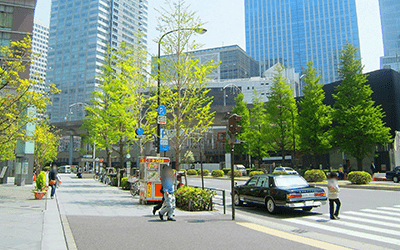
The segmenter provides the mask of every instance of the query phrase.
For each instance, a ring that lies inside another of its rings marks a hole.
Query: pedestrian
[[[57,179],[57,174],[58,176],[57,169],[56,165],[53,165],[51,171],[49,173],[49,185],[50,185],[52,189],[51,192],[51,199],[53,199],[56,191]]]
[[[372,175],[377,172],[376,166],[375,165],[373,160],[371,163],[370,169],[371,168]]]
[[[163,195],[162,199],[157,205],[153,207],[153,211],[152,212],[154,216],[156,212],[156,211],[161,209],[163,204],[165,200],[164,197],[164,193],[163,188],[162,186],[160,191]]]
[[[328,195],[329,203],[330,219],[335,220],[339,219],[339,217],[338,217],[341,204],[340,200],[339,199],[339,194],[340,190],[338,184],[338,177],[337,173],[333,172],[330,172],[328,176]],[[336,209],[334,209],[334,202],[336,205]]]
[[[171,168],[168,168],[165,173],[165,177],[163,178],[162,179],[163,192],[164,202],[161,211],[159,212],[159,216],[161,220],[164,220],[162,216],[167,215],[167,220],[172,221],[177,221],[172,217],[174,212],[175,206],[174,185],[174,176],[173,172]]]

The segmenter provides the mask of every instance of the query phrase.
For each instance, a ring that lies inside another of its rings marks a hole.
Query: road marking
[[[387,210],[400,213],[400,208],[385,207],[377,207],[377,209],[386,210]]]
[[[340,215],[340,218],[348,220],[358,221],[361,222],[365,222],[365,223],[381,225],[384,224],[386,226],[396,228],[400,228],[400,224],[398,224],[387,222],[383,222],[380,220],[375,220],[363,218],[355,217],[354,216]]]
[[[361,212],[347,211],[343,213],[350,214],[352,214],[361,216],[366,217],[371,217],[375,219],[388,220],[393,222],[394,221],[400,222],[400,218],[383,216],[384,215],[377,215],[377,213],[386,215],[390,215],[392,216],[394,215],[392,212],[382,211],[370,209],[362,209]]]
[[[341,227],[330,226],[325,224],[323,224],[316,222],[309,222],[304,220],[296,219],[285,219],[285,222],[286,221],[298,224],[305,226],[308,226],[321,229],[323,230],[335,232],[335,233],[344,234],[349,236],[353,236],[357,237],[376,241],[398,245],[400,246],[400,240],[374,234],[361,232],[356,231],[348,229],[345,229]]]
[[[311,220],[318,223],[325,222],[330,224],[334,224],[340,226],[345,226],[354,228],[367,230],[370,231],[374,231],[389,234],[397,236],[399,233],[399,231],[398,230],[394,230],[383,228],[372,226],[365,225],[341,220],[339,221],[335,220],[331,220],[327,218],[319,217],[303,217],[306,219]],[[320,220],[322,219],[325,220],[320,222],[317,220]]]
[[[237,224],[251,229],[271,235],[288,240],[293,241],[311,246],[318,248],[329,250],[348,250],[351,248],[348,248],[317,240],[300,236],[292,234],[282,231],[270,228],[253,223],[245,222],[237,222]]]

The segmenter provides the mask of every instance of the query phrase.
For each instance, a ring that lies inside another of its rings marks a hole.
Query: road
[[[245,206],[236,208],[236,217],[284,231],[328,242],[342,242],[347,246],[357,249],[400,249],[400,239],[398,239],[398,232],[400,228],[400,191],[394,191],[372,190],[341,188],[340,197],[342,204],[340,216],[342,220],[334,221],[329,220],[329,206],[325,205],[319,208],[314,209],[310,212],[283,210],[279,213],[275,215],[268,214],[263,207]],[[225,180],[205,179],[205,187],[222,188],[230,191],[230,180]],[[189,178],[189,185],[199,185],[201,182],[200,178]]]

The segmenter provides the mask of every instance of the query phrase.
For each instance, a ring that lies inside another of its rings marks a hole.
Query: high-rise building
[[[383,37],[384,55],[380,60],[381,68],[389,69],[393,69],[400,72],[400,14],[400,1],[396,0],[379,0],[381,19],[382,33]]]
[[[355,0],[249,0],[245,0],[246,52],[260,63],[260,74],[278,62],[289,68],[295,68],[296,72],[302,74],[308,61],[313,61],[325,84],[338,80],[339,55],[347,41],[359,49],[359,39],[357,19]]]
[[[47,56],[48,46],[49,30],[48,26],[43,25],[39,19],[35,19],[33,24],[32,43],[33,61],[30,67],[30,79],[36,81],[37,83],[34,90],[42,92],[45,91],[46,70],[47,66]]]
[[[98,82],[96,78],[99,74],[107,52],[107,44],[115,48],[122,42],[129,44],[134,44],[137,38],[135,34],[140,30],[145,34],[141,42],[147,44],[147,0],[52,0],[51,8],[48,63],[46,82],[55,84],[61,92],[51,96],[52,106],[48,106],[48,113],[51,122],[61,122],[67,120],[81,120],[84,116],[84,107],[90,100],[92,91],[96,88]]]

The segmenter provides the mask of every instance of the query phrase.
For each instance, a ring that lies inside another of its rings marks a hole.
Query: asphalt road
[[[340,194],[340,198],[342,205],[340,214],[341,220],[335,221],[329,220],[329,209],[328,205],[324,205],[318,208],[314,208],[311,212],[305,212],[297,210],[280,210],[277,214],[269,215],[262,206],[249,206],[237,207],[236,212],[237,218],[244,219],[263,225],[267,225],[272,228],[329,242],[340,242],[345,245],[357,249],[400,249],[400,240],[398,240],[398,232],[400,228],[400,191],[371,190],[342,188]],[[205,187],[222,188],[230,191],[230,180],[205,179]],[[200,178],[189,178],[189,185],[199,185],[201,182]]]

